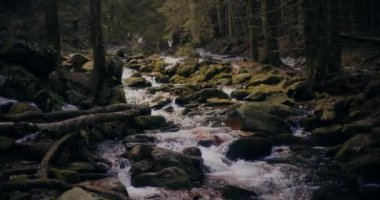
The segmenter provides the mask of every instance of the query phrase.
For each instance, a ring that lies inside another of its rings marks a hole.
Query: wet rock
[[[10,109],[8,113],[9,114],[19,114],[24,112],[28,112],[32,111],[37,112],[41,112],[41,110],[33,106],[29,103],[25,102],[17,102],[13,104]]]
[[[294,100],[291,99],[283,93],[277,93],[273,94],[266,98],[266,101],[272,104],[278,105],[279,104],[288,105],[286,106],[291,106],[291,107],[295,105],[295,104]]]
[[[144,79],[145,78],[139,77],[130,77],[126,79],[124,79],[125,84],[130,87],[139,87],[137,88],[150,87],[151,85],[151,83]]]
[[[194,58],[192,59],[187,59],[183,64],[179,65],[177,70],[176,73],[180,76],[185,77],[189,77],[196,72],[199,68],[198,59]]]
[[[267,85],[275,85],[281,82],[282,81],[282,77],[281,77],[274,72],[275,71],[270,71],[270,72],[259,74],[252,76],[251,80],[248,84],[248,86],[257,86],[262,84]]]
[[[185,171],[184,170],[177,167],[168,167],[156,172],[151,172],[140,174],[137,175],[132,178],[132,185],[136,187],[142,187],[146,186],[159,187],[171,189],[184,189],[189,188],[192,186],[190,181]]]
[[[137,135],[131,135],[126,138],[124,142],[129,143],[153,143],[155,142],[155,138],[153,137],[141,134]]]
[[[56,68],[58,61],[58,54],[52,50],[48,48],[34,45],[35,46],[19,43],[15,43],[8,49],[5,52],[0,54],[0,59],[8,63],[13,64],[20,65],[24,67],[34,73],[34,74],[46,77]]]
[[[75,183],[79,182],[80,177],[79,176],[78,172],[70,170],[55,169],[51,169],[49,173],[51,173],[51,176],[52,178],[62,180],[69,183]]]
[[[104,178],[99,180],[82,182],[83,183],[79,183],[79,185],[84,186],[93,187],[101,189],[107,191],[113,191],[128,195],[127,190],[126,190],[124,185],[115,177],[107,177],[109,178]]]
[[[169,83],[170,81],[170,77],[160,74],[161,75],[155,76],[155,81],[158,83]]]
[[[126,157],[131,160],[136,162],[139,161],[150,158],[150,155],[153,149],[152,146],[148,145],[136,145],[130,150],[126,153]]]
[[[288,133],[292,133],[290,127],[281,117],[297,114],[298,111],[282,105],[271,105],[263,103],[245,103],[239,107],[231,110],[227,113],[228,117],[228,124],[232,125],[237,128],[240,128],[241,130],[257,132],[264,132],[272,135]]]
[[[246,137],[247,138],[242,138],[235,141],[231,143],[228,150],[226,155],[228,159],[233,160],[243,159],[246,160],[251,161],[270,155],[272,148],[272,143],[270,140],[262,138]]]
[[[335,145],[340,144],[346,140],[347,140],[347,137],[343,134],[342,133],[342,126],[337,124],[329,127],[321,127],[313,130],[311,133],[312,138],[315,140],[317,145],[324,146],[331,146]]]
[[[185,94],[180,96],[175,99],[175,103],[179,105],[183,106],[192,102],[198,99],[199,95],[196,93],[188,93],[190,94]]]
[[[131,123],[131,126],[136,129],[141,130],[152,130],[159,129],[167,125],[166,120],[163,116],[137,116],[139,117],[134,117]]]
[[[204,89],[198,92],[200,102],[206,102],[208,98],[209,99],[212,98],[227,99],[229,98],[227,94],[220,90],[212,88],[206,88],[208,89]]]
[[[234,186],[227,185],[222,188],[222,196],[227,199],[230,200],[242,200],[240,199],[249,200],[253,200],[257,199],[257,194],[254,192],[241,188]]]
[[[147,160],[144,160],[134,163],[130,170],[131,175],[132,177],[136,175],[146,173],[150,171],[154,165],[155,164],[151,161]]]
[[[297,101],[304,101],[311,100],[314,96],[310,91],[308,82],[306,81],[300,81],[302,82],[297,82],[293,84],[287,88],[287,96],[294,98]]]
[[[187,147],[189,148],[185,148],[182,152],[184,154],[188,156],[201,157],[202,157],[202,153],[200,149],[197,147]]]
[[[67,191],[61,195],[58,199],[59,200],[79,200],[77,199],[84,200],[96,200],[91,194],[80,188],[76,187],[72,189]]]
[[[234,102],[228,99],[227,99],[211,98],[206,100],[206,105],[209,106],[226,106],[234,104]]]
[[[238,100],[242,100],[248,96],[250,95],[250,91],[249,90],[241,89],[236,89],[238,90],[234,90],[231,94],[231,97],[236,99]]]
[[[181,169],[185,170],[186,174],[192,185],[200,185],[203,180],[203,172],[202,168],[203,166],[203,162],[202,158],[197,157],[193,157],[187,156],[183,154],[160,148],[154,148],[152,152],[151,153],[151,157],[155,164],[153,168],[155,172],[163,169],[167,167],[177,167]]]
[[[356,156],[362,152],[366,150],[366,148],[370,143],[370,139],[368,135],[361,134],[354,137],[345,142],[343,145],[336,154],[335,157],[336,159],[345,160],[346,160],[351,157]]]
[[[111,96],[109,100],[109,104],[128,103],[126,101],[125,93],[123,87],[119,86],[118,86],[114,88],[113,87],[111,94]]]
[[[371,180],[379,181],[380,179],[380,171],[378,170],[380,167],[380,153],[378,150],[377,152],[373,152],[355,159],[344,165],[343,166],[343,167],[346,171],[355,173],[362,176],[366,179]]]
[[[68,54],[68,58],[64,63],[64,65],[69,65],[69,66],[74,68],[78,71],[83,65],[91,60],[90,58],[82,54],[78,53]]]

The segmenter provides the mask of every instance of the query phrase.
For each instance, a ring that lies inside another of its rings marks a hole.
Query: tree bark
[[[58,13],[58,9],[57,0],[43,0],[44,9],[45,15],[45,34],[47,45],[52,47],[56,50],[57,54],[61,52],[60,37],[59,24]]]
[[[273,65],[279,65],[280,63],[278,47],[277,40],[277,33],[276,29],[277,21],[277,11],[275,11],[275,7],[274,0],[263,0],[261,4],[262,16],[262,25],[264,36],[264,46],[263,50],[262,61],[261,62],[266,64]]]
[[[102,24],[101,9],[101,0],[90,0],[91,27],[91,40],[93,48],[94,62],[94,68],[92,74],[93,91],[94,95],[94,101],[98,98],[100,90],[101,90],[107,75],[107,71],[105,63],[105,51],[103,41],[102,29],[101,22]]]

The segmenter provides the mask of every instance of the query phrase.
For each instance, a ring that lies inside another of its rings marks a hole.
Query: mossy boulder
[[[202,153],[200,149],[197,147],[187,147],[189,148],[185,148],[182,152],[184,155],[198,157],[202,157]]]
[[[125,92],[122,86],[118,86],[114,88],[113,88],[111,92],[111,96],[109,100],[109,104],[128,103],[126,101],[126,99]]]
[[[380,179],[380,169],[379,171],[380,165],[380,152],[376,151],[378,152],[373,152],[369,154],[359,157],[351,161],[344,165],[343,164],[343,169],[347,170],[346,171],[355,173],[362,176],[368,180],[372,180],[379,181]]]
[[[279,74],[278,76],[278,72],[274,71],[270,71],[268,72],[256,74],[252,76],[250,82],[249,80],[248,86],[257,86],[262,84],[267,85],[274,85],[279,84],[282,80],[283,79]]]
[[[205,102],[209,99],[212,98],[227,99],[230,97],[227,94],[220,90],[213,88],[207,88],[198,92],[199,100],[201,102]]]
[[[66,65],[68,65],[76,70],[80,70],[83,65],[91,60],[90,58],[83,54],[77,53],[72,53],[74,54],[69,54],[66,61],[63,63]]]
[[[239,73],[241,74],[233,75],[232,78],[232,83],[235,84],[240,84],[248,82],[251,78],[253,76],[249,73]]]
[[[258,102],[262,102],[266,100],[267,96],[264,92],[255,92],[257,93],[253,93],[244,98],[244,101],[251,101]]]
[[[346,160],[354,156],[356,156],[365,151],[367,147],[370,143],[371,141],[369,135],[363,134],[362,134],[354,137],[345,142],[343,145],[336,154],[335,157],[336,158],[342,160]]]
[[[234,104],[234,102],[228,99],[211,98],[210,98],[206,100],[206,105],[209,106],[226,106]]]
[[[142,77],[130,77],[128,78],[123,80],[126,85],[130,87],[135,87],[139,88],[150,87],[153,85]]]
[[[315,141],[317,145],[324,146],[332,146],[337,145],[342,143],[346,140],[348,139],[342,132],[343,127],[340,125],[338,124],[327,127],[322,127],[312,130],[311,135],[312,137]]]
[[[177,190],[175,189],[185,189],[193,187],[186,173],[187,172],[182,169],[177,167],[168,167],[156,172],[149,172],[136,175],[132,178],[132,185],[136,187],[144,187],[149,186],[154,187],[158,187]]]
[[[137,116],[139,117],[134,117],[131,124],[132,124],[132,127],[139,130],[152,130],[161,128],[167,125],[166,120],[163,116]]]
[[[254,192],[241,188],[234,186],[227,185],[222,188],[222,196],[227,199],[232,200],[238,200],[242,199],[247,200],[253,200],[257,199],[257,194]]]
[[[294,83],[287,87],[287,88],[286,92],[287,96],[294,98],[297,101],[304,101],[311,100],[314,96],[311,92],[309,88],[309,83],[306,81],[300,81],[295,83]]]
[[[97,180],[91,181],[81,182],[80,184],[81,186],[85,186],[99,188],[106,191],[111,191],[118,192],[127,196],[128,196],[127,190],[126,190],[124,185],[115,177],[107,177],[109,178],[105,178]]]
[[[274,135],[280,134],[291,133],[291,129],[289,124],[284,120],[285,117],[292,116],[296,116],[302,114],[302,110],[294,109],[284,105],[273,105],[265,103],[255,103],[251,102],[249,103],[245,103],[237,108],[231,109],[228,113],[228,118],[227,122],[231,125],[245,131],[262,132]]]
[[[19,114],[25,112],[30,112],[32,111],[37,112],[41,112],[41,110],[33,106],[29,103],[25,102],[18,102],[14,104],[13,104],[8,113],[9,114]]]
[[[266,98],[266,101],[272,104],[281,104],[289,106],[293,106],[295,105],[295,101],[283,93],[276,93],[274,94],[273,94]]]
[[[358,121],[352,122],[348,124],[343,125],[343,127],[342,131],[345,135],[349,136],[353,136],[359,133],[370,133],[372,130],[374,126],[374,125],[371,119],[364,119]]]
[[[370,98],[375,97],[375,96],[380,94],[380,80],[375,80],[368,83],[368,84],[364,89],[365,95]]]
[[[52,169],[50,170],[51,176],[55,179],[57,179],[62,180],[69,183],[75,183],[79,182],[80,177],[78,173],[78,172],[70,170],[56,169]]]
[[[184,77],[189,77],[195,73],[199,68],[198,59],[194,58],[193,59],[189,59],[185,60],[182,64],[177,67],[178,68],[176,72],[177,74],[178,75]]]
[[[78,173],[93,173],[97,171],[94,165],[90,163],[84,162],[72,162],[64,169],[66,169],[70,171],[76,171]]]
[[[251,161],[264,157],[270,154],[272,149],[272,142],[269,140],[263,138],[247,137],[246,138],[242,138],[234,141],[230,144],[228,150],[226,154],[227,158],[231,160],[236,160],[241,159]]]

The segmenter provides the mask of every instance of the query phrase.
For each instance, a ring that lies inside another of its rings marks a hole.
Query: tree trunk
[[[45,34],[47,45],[52,47],[56,50],[57,54],[61,52],[60,39],[59,24],[58,13],[58,9],[57,0],[43,0],[44,9],[45,15]]]
[[[228,34],[230,37],[233,36],[234,22],[234,18],[232,4],[231,0],[228,0],[227,3],[227,10],[228,26]]]
[[[257,38],[257,34],[255,30],[255,21],[254,14],[256,6],[255,5],[255,0],[247,0],[248,18],[248,24],[250,47],[250,55],[251,59],[257,61],[258,59],[258,54],[257,43],[258,45]]]
[[[313,89],[315,85],[322,85],[329,78],[328,76],[332,73],[340,71],[340,61],[335,61],[340,53],[339,45],[336,45],[335,36],[337,31],[339,34],[339,29],[333,30],[327,30],[333,27],[328,25],[329,21],[333,23],[333,18],[329,19],[327,11],[327,4],[330,1],[336,1],[334,0],[322,0],[318,1],[310,0],[306,0],[305,25],[305,42],[306,60],[308,71],[308,77],[311,89]],[[338,49],[331,50],[335,48]]]
[[[330,63],[329,62],[330,68],[329,72],[339,72],[341,68],[341,49],[342,43],[340,35],[340,24],[341,22],[339,12],[339,2],[335,0],[327,0],[328,24],[327,22],[328,40],[328,44],[330,52],[330,59],[329,57]]]
[[[216,11],[217,16],[218,32],[218,33],[221,38],[224,34],[223,17],[222,13],[223,9],[222,2],[219,0],[217,0]]]
[[[92,74],[92,82],[93,86],[94,102],[98,97],[101,89],[106,78],[107,72],[105,62],[105,51],[103,41],[101,21],[101,0],[90,0],[91,25],[91,40],[93,48],[94,62],[94,68]]]
[[[277,15],[275,9],[274,0],[263,0],[261,4],[262,18],[262,25],[264,36],[264,45],[262,58],[261,62],[267,64],[273,65],[277,65],[280,63],[279,54],[278,50],[276,24],[277,26]]]

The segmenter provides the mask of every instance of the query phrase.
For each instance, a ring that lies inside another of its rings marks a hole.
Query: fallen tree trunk
[[[114,104],[109,106],[103,107],[98,107],[88,110],[77,110],[57,111],[49,113],[45,113],[37,111],[31,111],[18,114],[0,114],[0,121],[9,122],[49,122],[60,121],[84,115],[103,113],[107,113],[120,111],[129,110],[133,108],[131,105],[127,104]]]
[[[107,122],[124,120],[128,119],[133,116],[139,115],[141,114],[140,110],[131,109],[131,110],[116,112],[104,113],[90,114],[77,117],[57,122],[49,123],[43,123],[21,122],[0,122],[0,132],[11,137],[15,135],[9,134],[10,133],[16,133],[17,136],[23,135],[19,133],[28,132],[46,131],[54,133],[58,138],[62,133],[66,133],[74,131],[82,127],[99,123],[103,123]]]

